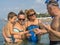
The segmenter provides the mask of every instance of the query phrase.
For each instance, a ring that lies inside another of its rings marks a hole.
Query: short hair
[[[10,17],[11,19],[15,16],[17,16],[17,14],[13,12],[9,12],[8,15],[8,21]]]
[[[55,2],[49,1],[50,2],[46,5],[49,6],[47,5],[59,6],[58,2],[54,1]]]
[[[25,15],[25,13],[23,11],[22,9],[18,14],[18,18],[20,14],[21,16],[21,14]]]

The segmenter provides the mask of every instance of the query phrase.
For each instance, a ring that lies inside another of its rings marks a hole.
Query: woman
[[[38,32],[36,31],[36,27],[37,29],[42,29],[41,34],[43,32],[45,33],[45,32],[48,32],[46,30],[45,31],[42,23],[41,20],[37,19],[37,17],[36,17],[36,12],[33,9],[30,9],[26,11],[27,19],[29,20],[26,22],[26,28],[27,28],[27,30],[29,30],[30,31],[30,37],[29,37],[29,34],[26,35],[28,36],[28,40],[32,42],[38,42],[38,37],[37,37]],[[32,28],[33,26],[34,28]],[[31,28],[31,30],[29,28]],[[36,32],[35,34],[34,32]],[[29,26],[32,26],[32,27]],[[31,31],[32,30],[32,31]],[[33,33],[33,34],[32,34]]]
[[[29,32],[27,30],[26,32],[25,20],[25,15],[23,11],[20,11],[18,14],[18,19],[14,27],[14,32],[19,33],[16,35],[15,33],[14,37],[16,42],[18,42],[22,43],[23,39],[25,38],[25,34]]]

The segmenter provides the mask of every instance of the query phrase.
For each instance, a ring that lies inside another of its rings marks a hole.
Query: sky
[[[0,0],[0,19],[7,18],[7,16],[9,12],[14,12],[18,14],[18,13],[22,8],[22,10],[29,9],[33,8],[37,13],[46,13],[47,11],[45,1],[47,0]],[[59,4],[60,6],[60,2],[59,0]]]

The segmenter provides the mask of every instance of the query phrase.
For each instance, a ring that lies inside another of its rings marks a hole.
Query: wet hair
[[[18,13],[18,18],[19,16],[20,15],[25,15],[25,14],[22,10]]]
[[[8,15],[8,21],[11,17],[11,19],[15,16],[17,16],[17,14],[13,12],[9,12]]]
[[[34,9],[30,9],[26,11],[27,19],[29,19],[28,14],[29,16],[30,12],[34,12],[36,14],[35,10]]]

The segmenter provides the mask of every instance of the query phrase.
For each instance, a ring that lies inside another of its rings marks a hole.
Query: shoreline
[[[36,18],[42,20],[44,22],[48,22],[52,21],[52,18],[50,17],[39,17],[41,18]],[[7,19],[1,19],[1,21],[6,22],[7,22]]]
[[[41,17],[36,19],[39,19],[43,22],[51,22],[52,20],[52,18],[50,17]]]

